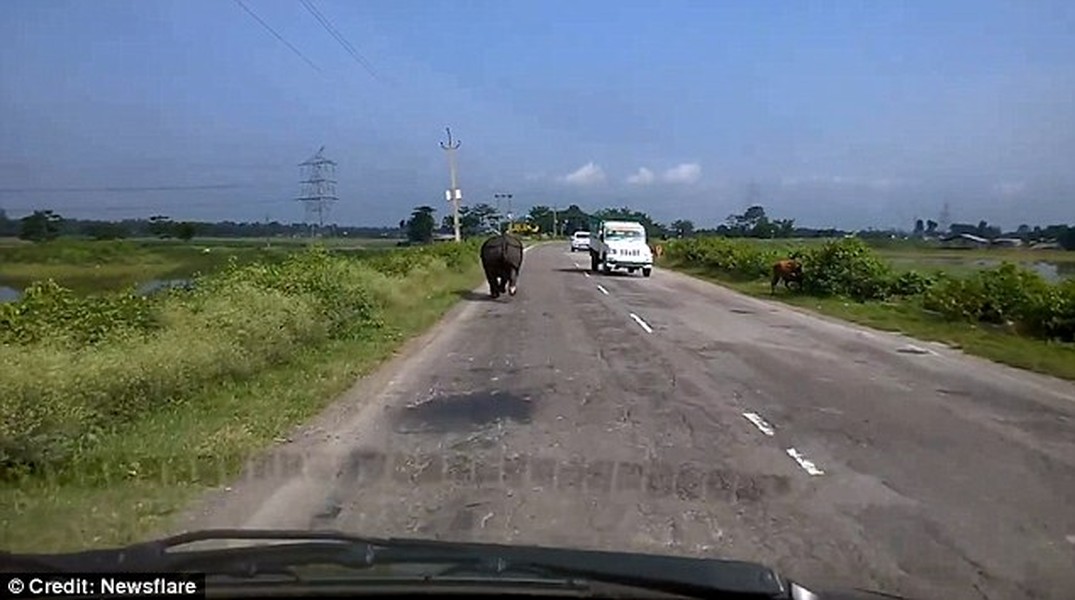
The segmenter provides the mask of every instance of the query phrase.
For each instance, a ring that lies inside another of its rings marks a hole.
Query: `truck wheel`
[[[644,277],[650,277],[652,269],[650,268],[643,268],[642,271]]]

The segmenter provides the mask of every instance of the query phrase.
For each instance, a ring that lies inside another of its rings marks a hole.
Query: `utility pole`
[[[508,215],[509,230],[512,216],[511,213],[511,201],[513,197],[513,194],[507,193],[495,193],[494,197],[496,200],[496,206],[498,218],[498,233],[503,233],[502,226],[503,221],[500,217],[500,200],[503,199],[507,200],[508,206],[508,210],[507,217]]]
[[[439,146],[447,152],[450,174],[450,188],[446,193],[447,200],[453,204],[453,211],[454,235],[456,242],[461,242],[461,237],[459,213],[461,197],[461,191],[458,187],[455,155],[455,151],[460,147],[461,143],[458,139],[453,142],[450,128],[446,128],[448,138],[447,143],[441,142]]]

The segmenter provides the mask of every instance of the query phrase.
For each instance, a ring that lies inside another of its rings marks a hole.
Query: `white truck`
[[[616,269],[622,269],[631,274],[640,269],[643,276],[648,277],[652,274],[653,256],[646,238],[646,232],[642,223],[631,221],[594,221],[591,227],[589,249],[591,261],[591,271],[596,272],[600,270],[607,274]]]

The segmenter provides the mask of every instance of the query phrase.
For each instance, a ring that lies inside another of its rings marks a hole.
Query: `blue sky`
[[[16,216],[32,208],[52,208],[71,216],[137,217],[159,212],[188,219],[299,220],[297,165],[320,147],[339,164],[339,202],[332,219],[347,224],[394,224],[419,203],[443,207],[448,165],[438,145],[448,125],[460,140],[460,184],[468,202],[489,201],[495,191],[514,193],[516,205],[577,203],[586,208],[628,204],[665,221],[683,217],[708,226],[745,207],[752,181],[769,212],[815,226],[908,226],[914,217],[935,218],[948,201],[953,219],[1006,225],[1075,221],[1075,5],[1069,2],[819,2],[553,1],[312,1],[373,67],[375,78],[332,38],[298,0],[242,0],[316,66],[315,70],[265,30],[233,0],[3,0],[0,22],[0,206]],[[100,187],[217,186],[228,189],[132,191],[92,191]],[[39,191],[59,187],[89,188],[80,192]]]

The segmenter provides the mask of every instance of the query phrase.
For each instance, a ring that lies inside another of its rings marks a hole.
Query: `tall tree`
[[[677,237],[689,237],[694,234],[695,227],[692,221],[684,219],[680,219],[672,222],[670,226],[671,233]]]
[[[795,228],[794,219],[778,219],[773,221],[774,237],[783,238],[789,238],[794,236]]]
[[[534,205],[529,212],[528,219],[531,224],[537,226],[540,232],[552,233],[554,228],[554,216],[551,208],[543,205]]]
[[[562,224],[562,232],[567,235],[571,235],[577,231],[588,231],[590,226],[590,215],[581,209],[578,205],[572,204],[568,208],[557,215],[558,219]]]
[[[407,231],[408,239],[413,242],[428,242],[432,240],[433,234],[436,227],[436,223],[434,215],[435,209],[428,206],[419,206],[414,209],[410,218],[407,223]]]
[[[743,214],[732,214],[725,220],[730,231],[742,236],[765,237],[771,237],[772,230],[767,216],[763,207],[759,205],[752,205]]]
[[[52,240],[59,236],[63,222],[62,217],[51,210],[39,210],[21,219],[19,238],[36,242],[42,242]]]
[[[181,240],[185,241],[189,241],[196,235],[197,231],[196,225],[191,222],[182,222],[175,225],[175,236]]]
[[[149,229],[152,234],[161,238],[167,238],[172,236],[174,232],[174,224],[168,216],[160,215],[156,215],[149,218]]]

